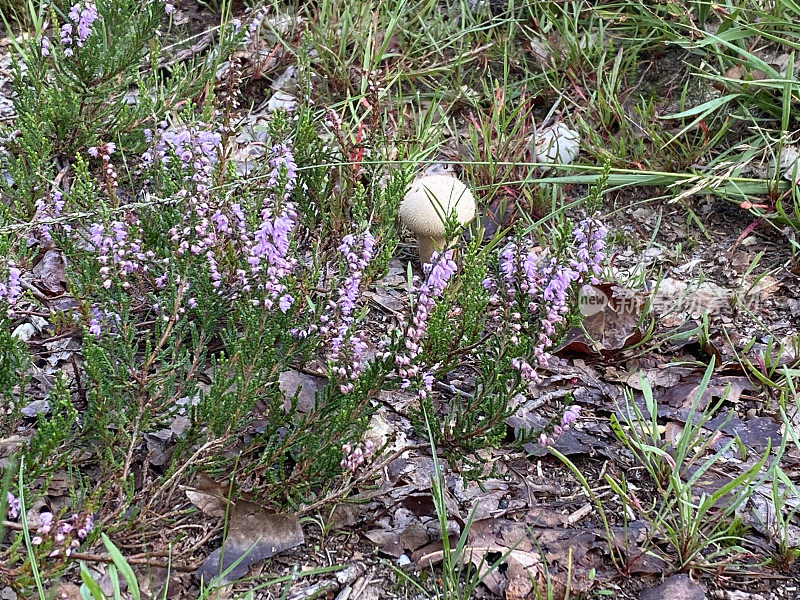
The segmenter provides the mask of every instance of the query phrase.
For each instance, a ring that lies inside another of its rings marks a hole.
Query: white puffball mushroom
[[[474,218],[476,210],[475,200],[469,189],[458,179],[445,175],[427,175],[417,179],[410,185],[400,206],[399,213],[403,225],[415,234],[417,239],[420,259],[422,263],[428,263],[434,251],[442,251],[451,245],[453,240],[445,240],[446,231],[445,223],[451,215],[455,214],[458,223],[462,226]]]
[[[796,146],[784,146],[778,159],[778,164],[783,177],[796,185],[800,185],[800,149]]]
[[[580,151],[580,134],[560,121],[538,131],[534,143],[534,148],[537,162],[552,164],[569,164],[576,159]]]

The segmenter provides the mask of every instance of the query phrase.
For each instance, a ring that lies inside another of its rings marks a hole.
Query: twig
[[[146,565],[152,567],[163,568],[181,572],[194,572],[199,568],[200,564],[185,564],[155,560],[147,556],[169,556],[165,553],[147,553],[134,555],[125,559],[128,564],[135,565]],[[100,554],[93,554],[77,552],[73,552],[67,557],[76,560],[81,560],[95,562],[112,563],[113,559],[110,555]],[[23,524],[5,520],[3,522],[3,528],[18,531],[24,530]]]
[[[154,567],[168,569],[181,572],[194,572],[199,568],[200,564],[183,564],[170,561],[166,561],[154,560],[145,556],[139,555],[125,558],[126,562],[131,565],[146,565],[150,567]],[[113,559],[110,555],[100,554],[78,553],[74,552],[68,557],[72,559],[93,562],[112,563]]]
[[[340,499],[348,494],[354,488],[357,483],[366,479],[381,470],[391,462],[396,459],[404,453],[411,450],[427,448],[428,444],[422,443],[404,447],[397,450],[381,461],[374,464],[360,476],[343,488],[307,506],[303,507],[296,511],[297,516],[301,516],[315,511],[322,507]]]
[[[19,282],[21,286],[28,291],[30,291],[34,297],[41,301],[45,303],[49,303],[48,297],[43,294],[40,290],[24,280],[20,280]]]
[[[449,392],[455,396],[460,397],[465,397],[470,399],[474,399],[474,394],[461,390],[450,384],[445,383],[440,381],[436,381],[434,385],[438,389],[440,389]]]
[[[151,509],[152,505],[162,492],[167,489],[176,482],[176,481],[190,465],[193,465],[196,460],[205,453],[221,444],[225,441],[221,439],[219,440],[213,440],[205,442],[179,469],[152,494],[151,499],[146,506],[145,510],[148,511]]]

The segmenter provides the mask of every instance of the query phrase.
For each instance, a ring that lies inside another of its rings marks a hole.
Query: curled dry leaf
[[[11,334],[12,338],[17,339],[22,342],[26,342],[30,341],[37,332],[36,327],[32,323],[26,322],[17,326]]]
[[[800,184],[800,149],[796,146],[785,146],[781,151],[778,161],[779,168],[783,177],[796,185]]]
[[[191,502],[204,513],[210,516],[221,518],[225,516],[227,508],[229,491],[227,486],[219,483],[200,473],[194,486],[185,490],[186,495]]]
[[[505,599],[518,599],[527,598],[537,584],[541,590],[545,575],[545,570],[539,550],[527,536],[525,526],[503,519],[488,519],[473,522],[469,534],[468,540],[459,558],[463,564],[470,563],[476,567],[484,585],[494,594],[499,595],[504,594]],[[441,542],[434,542],[416,552],[412,558],[419,569],[425,568],[442,560],[445,554]],[[493,562],[489,554],[502,556],[503,569],[489,569]],[[455,540],[451,540],[451,548],[455,546]]]
[[[281,90],[277,90],[269,100],[266,107],[266,111],[271,113],[280,110],[287,112],[292,112],[296,107],[299,101],[295,97]]]
[[[612,284],[603,284],[595,286],[583,286],[590,291],[582,290],[580,301],[581,310],[584,315],[583,328],[576,327],[568,332],[565,341],[555,354],[562,357],[569,354],[610,356],[640,341],[642,336],[639,324],[641,318],[644,302],[635,292]]]

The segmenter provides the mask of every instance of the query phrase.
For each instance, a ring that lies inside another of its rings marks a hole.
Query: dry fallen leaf
[[[504,593],[506,599],[520,599],[528,597],[535,585],[542,584],[545,573],[539,549],[527,536],[527,530],[524,524],[502,519],[486,519],[472,523],[467,541],[460,558],[473,564],[478,570],[479,576],[483,578],[483,584],[493,593],[497,595]],[[420,569],[443,560],[444,552],[440,541],[427,546],[416,553],[412,558]],[[506,567],[490,570],[490,565],[494,562],[487,555],[503,556],[502,562]]]
[[[285,515],[268,512],[258,505],[247,501],[240,501],[235,504],[230,512],[230,521],[226,538],[222,547],[212,552],[194,574],[207,583],[220,575],[219,584],[226,584],[241,578],[245,575],[251,565],[285,550],[304,544],[304,535],[298,517],[294,515]]]
[[[291,403],[297,394],[297,411],[303,414],[307,414],[313,410],[316,400],[316,394],[323,388],[326,383],[324,378],[310,375],[291,369],[280,373],[279,378],[279,387],[285,397],[284,410],[289,410]]]
[[[229,492],[228,486],[217,482],[205,475],[199,474],[193,487],[185,489],[185,492],[189,500],[204,513],[210,516],[217,517],[224,517],[227,509]]]
[[[61,252],[55,249],[49,249],[33,269],[34,280],[40,288],[53,295],[61,294],[65,291],[66,277],[65,271],[66,267],[66,261]]]
[[[795,146],[785,146],[782,150],[779,159],[779,167],[783,177],[796,185],[800,183],[800,149]]]
[[[642,334],[639,325],[644,303],[640,297],[632,291],[612,284],[602,284],[594,286],[583,286],[580,299],[581,310],[584,314],[583,328],[575,327],[568,332],[565,341],[555,353],[558,356],[577,354],[610,356],[641,340]]]

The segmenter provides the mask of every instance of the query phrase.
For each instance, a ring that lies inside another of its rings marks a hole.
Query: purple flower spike
[[[18,518],[20,514],[21,508],[21,504],[19,499],[14,496],[11,492],[7,492],[7,514],[9,520],[14,520]]]

